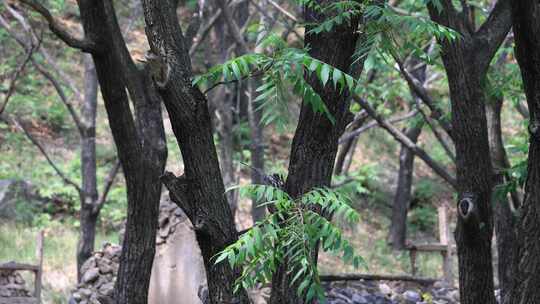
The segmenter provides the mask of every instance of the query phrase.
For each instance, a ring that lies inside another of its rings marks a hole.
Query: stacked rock
[[[108,302],[112,299],[119,263],[121,252],[121,246],[107,243],[102,250],[94,253],[81,267],[81,283],[78,284],[72,295],[70,303],[93,304],[103,304]],[[159,229],[156,238],[156,245],[158,246],[166,244],[168,238],[175,232],[178,225],[187,219],[186,215],[177,206],[167,198],[163,198],[160,203],[159,224]],[[123,228],[120,233],[120,242],[122,242],[124,230]]]
[[[72,295],[71,303],[92,304],[98,304],[105,303],[107,299],[111,299],[113,295],[115,281],[119,265],[119,261],[121,252],[121,246],[108,243],[104,245],[102,250],[94,253],[81,267],[81,281]]]
[[[4,298],[27,297],[32,297],[29,291],[26,287],[26,283],[22,276],[17,271],[9,270],[0,270],[0,297]]]
[[[390,283],[369,281],[355,281],[357,282],[341,283],[335,282],[326,286],[328,303],[333,304],[369,304],[373,303],[378,304],[459,304],[459,293],[457,289],[446,285],[444,283],[438,282],[431,286],[423,286],[411,284],[404,285],[399,282]]]
[[[158,225],[159,229],[156,238],[156,245],[160,246],[166,243],[168,238],[175,232],[178,225],[188,219],[187,217],[181,209],[174,203],[168,198],[163,198],[161,201],[158,221]]]

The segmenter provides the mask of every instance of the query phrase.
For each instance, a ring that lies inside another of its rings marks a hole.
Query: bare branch
[[[10,85],[1,107],[0,108],[0,114],[2,114],[6,107],[9,102],[10,98],[14,92],[16,87],[16,84],[19,78],[22,74],[25,69],[27,64],[30,60],[31,59],[35,49],[34,48],[30,48],[27,52],[25,57],[19,66],[18,66],[11,79]]]
[[[47,153],[45,149],[21,123],[15,118],[11,118],[11,120],[19,129],[23,131],[27,138],[38,148],[41,153],[46,159],[49,164],[54,170],[61,179],[68,185],[73,186],[80,194],[83,190],[73,181],[66,176],[56,165],[52,160]]]
[[[457,186],[457,182],[455,178],[441,165],[436,161],[429,156],[425,151],[414,143],[404,134],[381,116],[375,110],[368,102],[361,98],[356,100],[362,107],[372,118],[376,120],[379,125],[384,129],[393,137],[403,145],[410,149],[413,153],[421,159],[438,175],[446,181],[453,187],[456,188]]]
[[[377,121],[373,121],[368,124],[361,127],[349,133],[342,136],[339,140],[339,144],[342,144],[352,139],[357,137],[361,134],[370,129],[379,125]],[[418,114],[418,110],[414,110],[402,116],[395,117],[388,119],[388,123],[394,124],[395,123],[401,122],[409,119],[417,115]]]
[[[246,54],[250,51],[241,33],[240,29],[236,23],[230,10],[229,6],[226,1],[217,1],[220,6],[223,16],[236,43],[240,46],[240,50],[242,54]]]
[[[100,196],[93,209],[94,214],[97,214],[102,208],[105,202],[116,177],[119,171],[120,171],[121,165],[120,161],[117,159],[115,162],[114,166],[112,167],[104,181],[104,188]]]
[[[9,26],[6,22],[2,22],[2,24],[19,43],[24,47],[31,44],[35,45],[39,43],[39,39],[31,25],[25,17],[20,13],[16,10],[12,8],[8,5],[6,9],[10,15],[18,21],[23,28],[27,35],[29,41],[25,42],[22,37],[17,38],[17,35],[11,30]],[[80,91],[77,87],[75,82],[72,77],[70,77],[63,72],[59,67],[57,63],[54,59],[42,45],[37,51],[42,55],[47,63],[56,71],[62,82],[68,85],[71,91],[77,95],[79,100],[82,100],[82,95]],[[34,59],[31,60],[35,63]]]
[[[269,4],[270,4],[273,6],[284,15],[291,20],[296,23],[298,22],[298,19],[291,13],[286,10],[278,4],[275,2],[271,0],[267,0]]]
[[[70,33],[54,18],[49,10],[35,0],[18,0],[22,3],[27,5],[40,14],[47,21],[52,32],[58,36],[64,42],[71,47],[76,48],[88,53],[96,52],[98,49],[94,42],[86,38],[81,39],[74,36]]]
[[[400,73],[406,81],[412,92],[413,92],[427,105],[431,112],[431,117],[438,121],[447,134],[452,138],[452,128],[451,124],[444,120],[442,111],[437,107],[435,101],[431,97],[427,91],[423,86],[412,74],[408,72],[403,63],[397,56],[394,56],[394,59],[398,65]]]
[[[421,105],[420,100],[416,97],[416,102],[418,110],[421,114],[424,120],[428,125],[439,142],[443,148],[448,157],[455,163],[456,162],[456,158],[450,147],[444,139],[442,135],[438,130],[434,124],[431,118],[421,109]]]
[[[216,22],[222,14],[222,10],[218,9],[210,18],[206,24],[202,27],[200,27],[196,35],[195,36],[193,43],[190,48],[189,53],[191,57],[196,51],[215,24]]]
[[[29,59],[37,70],[43,76],[52,84],[61,100],[64,104],[68,110],[80,134],[82,134],[83,130],[83,126],[81,120],[72,103],[68,99],[61,84],[49,70],[49,69],[30,56]],[[31,32],[31,28],[26,29],[24,25],[25,20],[17,18],[25,28],[25,30],[28,34],[29,41],[25,41],[22,37],[16,35],[14,31],[9,27],[3,18],[0,18],[0,26],[4,27],[10,36],[12,36],[21,46],[24,49],[38,50],[40,49],[40,40],[38,40],[38,46],[33,48],[32,44],[33,38],[35,38],[34,32]],[[33,54],[30,51],[29,55]],[[22,16],[19,17],[23,18]]]

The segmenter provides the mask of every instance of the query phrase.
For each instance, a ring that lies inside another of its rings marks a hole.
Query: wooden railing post
[[[448,211],[448,207],[444,204],[438,207],[439,238],[441,244],[446,246],[446,250],[441,252],[443,260],[443,269],[444,281],[450,284],[454,283],[453,282],[452,263],[452,248],[450,238],[449,226]]]
[[[44,234],[42,230],[38,233],[37,239],[36,252],[36,257],[38,261],[38,265],[37,263],[38,268],[36,272],[35,273],[35,296],[39,304],[41,304],[41,293],[42,285],[43,263],[43,250]]]

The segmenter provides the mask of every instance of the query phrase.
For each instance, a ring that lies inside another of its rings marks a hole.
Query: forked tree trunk
[[[464,17],[456,9],[452,1],[443,0],[441,11],[431,3],[428,6],[431,19],[441,24],[452,28],[460,33],[460,37],[452,41],[444,40],[439,41],[442,48],[442,57],[449,83],[452,114],[452,135],[456,150],[456,158],[458,201],[457,205],[458,221],[455,234],[459,264],[460,300],[462,304],[495,303],[491,243],[493,228],[493,218],[491,202],[492,188],[492,168],[490,159],[485,156],[490,154],[485,107],[485,95],[482,87],[482,83],[494,54],[504,40],[510,28],[510,0],[499,0],[485,23],[477,30],[468,17]]]
[[[509,303],[524,304],[540,303],[540,258],[540,129],[540,9],[538,1],[520,0],[513,0],[512,5],[512,12],[516,51],[516,57],[520,67],[530,115],[529,130],[530,136],[527,175],[524,200],[519,212],[520,216],[517,226],[518,236],[517,260],[519,264],[514,279],[514,285]]]
[[[130,57],[122,37],[111,2],[99,2],[91,0],[79,0],[79,4],[85,36],[93,41],[98,48],[92,53],[102,94],[109,119],[109,123],[126,180],[128,205],[126,229],[114,295],[116,303],[147,303],[148,288],[155,249],[155,238],[157,227],[157,219],[161,189],[160,177],[164,168],[167,153],[159,98],[156,94],[153,85],[146,72],[136,69]],[[129,91],[135,113],[131,112],[126,87]]]
[[[185,170],[182,176],[176,177],[170,172],[161,178],[170,191],[171,199],[183,209],[193,224],[204,262],[208,281],[209,295],[211,303],[248,303],[247,295],[241,290],[237,295],[233,295],[233,286],[238,274],[226,263],[215,264],[213,257],[227,246],[237,240],[237,234],[232,213],[228,205],[213,138],[206,98],[197,87],[192,86],[192,76],[191,63],[176,12],[176,0],[143,0],[147,34],[151,49],[149,56],[154,59],[150,63],[154,72],[154,78],[169,114],[175,136],[181,149]]]
[[[349,111],[350,100],[346,94],[329,84],[323,87],[315,76],[306,76],[309,83],[321,97],[336,121],[334,125],[323,113],[315,113],[306,101],[302,105],[298,125],[293,139],[289,165],[289,172],[286,183],[286,191],[293,197],[298,197],[315,187],[321,187],[330,186],[339,138],[348,122],[352,119],[352,115]],[[358,36],[357,31],[358,19],[354,18],[349,24],[336,26],[329,32],[323,32],[318,34],[310,33],[311,26],[306,26],[305,44],[310,46],[310,55],[343,71],[349,71],[352,62]],[[294,274],[290,273],[286,259],[277,269],[272,281],[272,290],[270,304],[294,304],[305,303],[304,299],[297,294],[297,284],[291,284]],[[322,22],[327,16],[322,15],[304,6],[304,18],[307,23]],[[315,262],[318,252],[312,252]]]

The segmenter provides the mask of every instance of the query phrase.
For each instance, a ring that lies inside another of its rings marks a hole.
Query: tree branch
[[[427,91],[423,86],[412,74],[408,72],[403,63],[398,57],[394,55],[394,59],[398,65],[400,73],[406,81],[411,91],[415,93],[423,102],[423,103],[427,105],[431,112],[431,117],[438,121],[441,126],[452,139],[452,128],[451,124],[443,119],[444,114],[436,105],[435,101],[431,97]]]
[[[61,100],[68,110],[80,134],[83,132],[83,126],[80,118],[72,103],[68,99],[61,84],[49,70],[31,56],[34,50],[40,50],[41,46],[41,40],[38,39],[38,46],[34,47],[32,44],[36,35],[32,31],[30,27],[25,26],[25,21],[21,15],[17,19],[23,26],[27,32],[28,42],[16,35],[3,18],[0,18],[0,24],[8,33],[11,36],[20,44],[23,49],[29,49],[33,51],[29,53],[29,59],[37,70],[43,76],[52,84]]]
[[[236,23],[233,17],[228,4],[227,5],[227,1],[217,1],[220,6],[222,13],[223,17],[224,17],[231,32],[232,36],[236,42],[240,47],[241,54],[245,54],[249,53],[249,49],[241,33],[240,29]]]
[[[418,110],[421,114],[423,118],[426,122],[441,145],[449,158],[455,163],[456,162],[456,158],[450,147],[444,139],[442,135],[437,129],[432,120],[421,108],[421,105],[420,100],[416,99],[416,103]]]
[[[56,165],[49,156],[44,148],[22,124],[15,118],[10,118],[15,125],[15,126],[22,130],[28,139],[38,148],[41,153],[46,159],[49,164],[54,170],[61,179],[68,185],[73,186],[80,194],[83,190],[73,181],[66,176]]]
[[[433,159],[422,149],[414,143],[404,134],[396,128],[375,111],[368,102],[361,98],[356,100],[362,107],[372,118],[376,120],[379,125],[384,129],[393,137],[402,144],[408,148],[417,156],[425,162],[428,166],[434,170],[434,172],[446,181],[453,187],[456,188],[457,186],[457,181],[446,169]]]
[[[49,10],[35,0],[17,0],[30,7],[41,15],[47,21],[52,32],[69,46],[89,53],[96,52],[98,49],[96,44],[92,41],[86,37],[82,39],[74,36],[65,29],[52,15]]]
[[[206,24],[204,26],[200,28],[195,36],[194,41],[189,50],[189,55],[192,56],[204,40],[207,35],[215,24],[216,22],[222,14],[222,10],[218,9],[210,18]]]
[[[474,35],[475,43],[474,51],[476,52],[479,61],[478,70],[483,75],[488,68],[496,52],[505,39],[512,26],[511,11],[511,2],[516,0],[498,0],[488,18]]]
[[[357,137],[361,134],[370,129],[378,125],[379,125],[377,121],[373,121],[368,124],[361,127],[342,136],[339,140],[339,144],[342,144],[348,141]],[[418,110],[414,110],[402,116],[394,117],[387,120],[388,122],[392,124],[404,121],[409,119],[417,115],[418,114]]]
[[[120,161],[117,159],[115,162],[114,166],[112,167],[104,181],[104,188],[100,196],[93,209],[94,214],[95,214],[99,213],[105,203],[110,190],[119,171],[120,171],[121,165]]]
[[[18,66],[11,79],[10,85],[1,107],[0,108],[0,114],[2,114],[7,106],[11,97],[15,90],[17,81],[25,69],[27,64],[31,59],[35,49],[36,48],[32,47],[27,50],[25,57],[19,66]]]
[[[298,22],[298,19],[291,13],[286,10],[278,4],[275,2],[271,0],[267,0],[269,4],[270,4],[273,6],[284,15],[291,20],[296,23]]]

